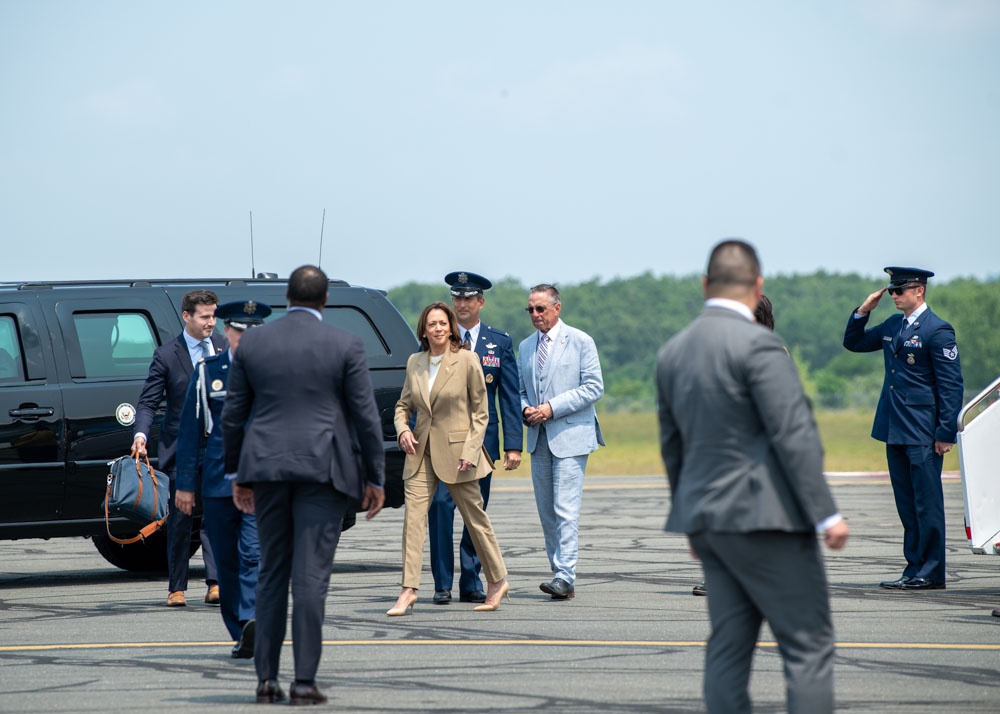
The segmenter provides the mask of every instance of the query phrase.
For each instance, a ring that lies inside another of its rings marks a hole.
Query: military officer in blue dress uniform
[[[523,441],[517,365],[510,336],[505,332],[483,324],[478,317],[485,302],[484,291],[492,287],[492,282],[480,275],[469,272],[453,272],[444,277],[449,286],[461,337],[478,356],[485,378],[489,408],[489,421],[484,442],[487,453],[495,463],[500,460],[500,448],[497,401],[503,425],[503,466],[505,470],[517,469],[520,464]],[[435,585],[434,603],[447,604],[451,601],[454,573],[454,539],[453,532],[455,503],[443,482],[438,487],[429,509],[429,525],[431,564]],[[463,528],[460,549],[460,568],[459,595],[462,602],[484,603],[486,598],[480,579],[481,565],[477,556],[468,530]],[[484,509],[488,503],[492,475],[479,480]]]
[[[881,587],[902,590],[944,589],[946,585],[945,554],[946,532],[941,474],[944,454],[952,449],[957,439],[957,419],[963,401],[963,380],[954,330],[951,325],[934,314],[925,303],[928,279],[935,273],[922,269],[892,266],[884,268],[890,278],[887,286],[869,295],[848,320],[843,345],[853,352],[883,351],[885,377],[872,428],[872,437],[886,443],[887,461],[897,509],[904,530],[903,549],[907,564],[900,578],[880,583]],[[869,317],[886,291],[902,314],[892,316],[877,326],[867,328]]]
[[[233,480],[226,478],[223,457],[223,439],[221,417],[230,366],[243,331],[262,324],[272,310],[268,305],[251,301],[226,303],[217,307],[215,317],[224,321],[229,349],[199,361],[195,368],[180,419],[178,438],[175,506],[190,515],[195,503],[195,494],[200,484],[206,530],[214,547],[220,590],[220,609],[225,626],[236,643],[231,653],[233,658],[252,658],[257,571],[260,554],[255,516],[243,513],[236,507],[233,498]]]

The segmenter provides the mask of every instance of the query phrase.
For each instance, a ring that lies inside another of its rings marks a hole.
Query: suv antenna
[[[250,236],[251,258],[251,279],[256,275],[254,257],[253,235],[252,218],[252,209],[249,213],[250,221]]]
[[[325,216],[326,210],[324,207],[323,211],[321,223],[321,229],[319,247],[319,260],[316,266],[322,268],[322,258],[323,236],[325,224]]]

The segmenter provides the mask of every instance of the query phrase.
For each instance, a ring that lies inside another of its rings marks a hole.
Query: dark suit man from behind
[[[225,340],[215,332],[218,299],[213,291],[195,290],[183,295],[181,307],[185,330],[178,336],[155,350],[147,379],[138,400],[132,450],[133,456],[145,455],[148,437],[162,400],[166,398],[165,414],[160,429],[158,447],[158,468],[170,476],[170,503],[174,504],[176,493],[175,464],[177,438],[180,418],[195,365],[200,359],[216,354],[226,347]],[[186,606],[186,603],[193,517],[176,508],[170,508],[166,526],[168,546],[168,607]],[[212,605],[219,602],[219,594],[215,562],[206,530],[202,526],[200,537],[208,589],[204,600]]]
[[[286,290],[289,306],[287,315],[243,334],[231,369],[222,417],[226,474],[237,474],[233,498],[241,511],[256,513],[260,549],[254,656],[258,680],[257,701],[265,704],[285,699],[278,682],[280,654],[286,631],[290,581],[293,595],[292,632],[295,676],[290,691],[291,704],[318,704],[328,701],[315,682],[322,646],[322,628],[331,569],[346,510],[359,505],[371,519],[381,510],[384,499],[384,457],[381,425],[363,344],[357,336],[321,321],[328,294],[328,278],[318,267],[306,265],[293,271]]]
[[[480,362],[486,383],[489,418],[484,443],[487,452],[494,463],[500,459],[500,446],[497,401],[498,396],[503,427],[503,468],[512,471],[520,466],[523,443],[518,376],[512,341],[507,333],[480,322],[480,313],[485,301],[484,292],[493,286],[486,277],[469,272],[453,272],[444,277],[449,286],[461,337]],[[431,566],[435,584],[434,604],[447,604],[451,601],[454,572],[454,538],[453,534],[455,503],[443,481],[438,486],[429,510],[429,519]],[[460,566],[459,595],[462,602],[485,602],[486,596],[480,578],[481,565],[468,530],[463,527],[460,549]],[[488,506],[492,473],[479,480],[484,509]]]
[[[903,548],[906,565],[899,579],[880,582],[881,587],[908,591],[945,589],[945,515],[941,476],[944,454],[951,450],[957,438],[957,418],[962,406],[963,380],[953,327],[933,313],[925,303],[927,280],[934,273],[918,268],[885,267],[891,279],[887,286],[869,295],[848,319],[843,346],[854,352],[883,351],[885,377],[870,436],[886,444],[886,453],[896,506],[904,530]],[[887,290],[901,315],[893,315],[875,327],[867,328],[870,315]]]
[[[755,249],[743,240],[726,240],[714,247],[703,283],[707,302],[700,316],[659,350],[656,371],[661,448],[671,490],[671,507],[665,530],[687,534],[705,572],[712,633],[707,647],[703,690],[708,712],[751,712],[748,684],[754,649],[763,619],[768,621],[784,661],[788,712],[802,714],[832,713],[834,638],[825,572],[816,534],[821,531],[827,545],[837,550],[845,545],[849,531],[824,480],[822,444],[795,366],[779,337],[754,321],[754,309],[762,293],[763,281]]]

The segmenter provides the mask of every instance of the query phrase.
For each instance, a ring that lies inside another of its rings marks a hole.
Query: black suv
[[[180,300],[187,291],[202,288],[214,291],[222,302],[252,299],[274,307],[270,320],[285,314],[287,280],[257,279],[157,280],[0,284],[0,539],[41,538],[80,536],[92,538],[99,552],[111,563],[126,570],[164,570],[167,562],[163,533],[125,548],[107,538],[102,506],[107,483],[108,461],[130,452],[135,405],[147,375],[154,349],[181,333]],[[407,357],[419,348],[413,332],[382,291],[331,280],[323,320],[358,335],[365,345],[377,403],[382,418],[386,455],[386,506],[401,507],[403,454],[397,448],[392,414],[403,384]],[[125,521],[111,521],[111,532],[118,536],[135,534],[135,527]],[[150,436],[149,454],[155,455],[158,424]]]

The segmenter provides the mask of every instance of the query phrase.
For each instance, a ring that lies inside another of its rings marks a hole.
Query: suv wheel
[[[140,572],[150,572],[166,574],[168,570],[167,555],[167,540],[165,531],[161,530],[145,540],[127,545],[122,545],[113,541],[106,535],[93,536],[92,539],[97,550],[110,564],[127,571]],[[201,545],[197,537],[198,531],[195,529],[190,548],[190,555],[195,554]]]

